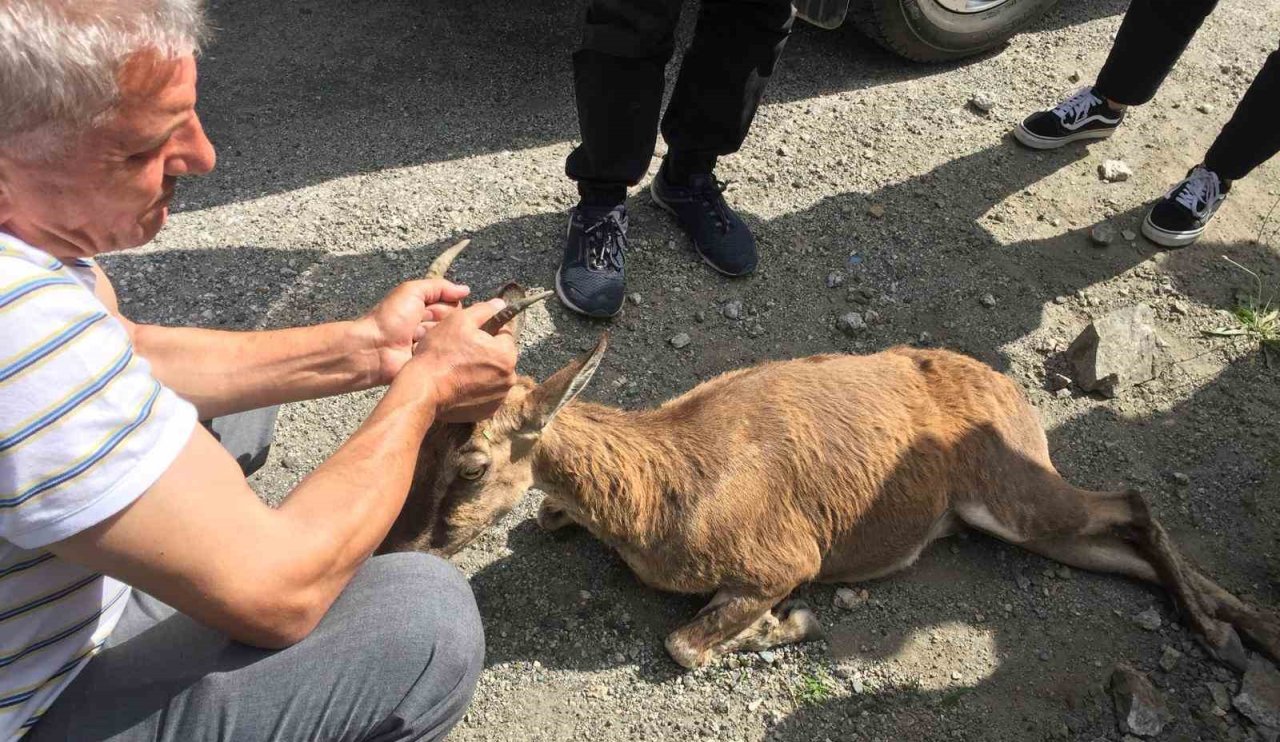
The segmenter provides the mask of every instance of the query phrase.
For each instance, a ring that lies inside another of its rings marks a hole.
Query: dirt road
[[[1146,206],[1197,161],[1278,39],[1280,1],[1224,0],[1152,105],[1134,111],[1116,138],[1093,146],[1036,154],[1016,147],[1006,133],[1024,113],[1053,102],[1099,68],[1124,8],[1120,0],[1071,0],[1000,53],[957,65],[927,68],[902,62],[853,34],[799,26],[744,152],[725,160],[720,172],[763,245],[762,271],[751,280],[727,281],[704,268],[672,225],[641,193],[631,199],[630,301],[590,397],[625,406],[652,405],[720,372],[760,360],[834,351],[870,352],[900,343],[929,343],[975,354],[1016,378],[1043,416],[1060,469],[1075,482],[1095,488],[1142,487],[1182,547],[1231,589],[1275,607],[1280,504],[1277,376],[1249,341],[1207,337],[1251,282],[1221,256],[1258,270],[1268,290],[1280,289],[1280,212],[1257,244],[1264,218],[1280,195],[1280,162],[1237,184],[1201,245],[1164,254],[1139,237],[1096,249],[1087,234],[1100,220],[1136,233]],[[306,0],[296,3],[218,0],[211,5],[220,32],[201,65],[202,114],[221,157],[217,173],[182,190],[172,223],[150,249],[106,261],[130,314],[138,319],[246,329],[355,315],[464,232],[476,239],[455,275],[485,292],[509,279],[549,285],[573,191],[561,164],[577,134],[569,70],[580,1]],[[699,608],[699,599],[657,593],[640,586],[620,561],[583,533],[546,536],[529,520],[539,500],[535,495],[456,561],[470,575],[488,628],[488,671],[456,740],[954,740],[1121,739],[1103,685],[1117,660],[1148,670],[1176,715],[1161,739],[1250,739],[1259,734],[1235,712],[1214,713],[1208,683],[1239,681],[1204,658],[1162,594],[1122,580],[1072,571],[984,537],[960,537],[933,547],[912,570],[866,585],[870,599],[850,612],[833,607],[830,586],[802,590],[829,632],[829,641],[730,660],[711,669],[684,674],[663,653],[661,637]],[[1044,375],[1092,316],[1140,302],[1150,303],[1183,360],[1163,378],[1113,399],[1049,392]],[[355,427],[378,397],[371,393],[287,407],[277,446],[254,486],[277,499]],[[522,359],[522,371],[543,378],[607,329],[552,306],[538,310]],[[1126,183],[1102,183],[1097,166],[1121,158],[1136,172]],[[835,321],[850,310],[862,313],[870,327],[856,338],[842,334]],[[1164,620],[1154,632],[1135,626],[1130,616],[1154,606]],[[967,105],[981,91],[996,102],[988,116]],[[1181,655],[1170,672],[1157,665],[1168,646]],[[725,319],[722,306],[741,300],[742,319]],[[667,342],[681,331],[693,339],[682,351]]]

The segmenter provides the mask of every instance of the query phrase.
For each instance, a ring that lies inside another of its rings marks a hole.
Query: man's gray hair
[[[80,133],[116,105],[119,97],[118,75],[126,60],[137,52],[151,50],[170,59],[197,52],[206,34],[204,0],[0,0],[0,147],[21,155],[36,155],[31,149],[44,149],[70,135]]]

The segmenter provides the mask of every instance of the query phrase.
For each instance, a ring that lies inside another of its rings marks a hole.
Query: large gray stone
[[[1255,657],[1249,661],[1240,692],[1234,699],[1235,708],[1261,727],[1280,727],[1280,672],[1268,661]]]
[[[1110,691],[1115,705],[1119,729],[1123,733],[1146,737],[1157,736],[1171,719],[1171,715],[1163,699],[1144,675],[1128,665],[1121,663],[1116,665],[1110,680]]]
[[[1144,303],[1134,306],[1116,311],[1095,320],[1076,338],[1067,350],[1067,354],[1074,368],[1076,384],[1085,391],[1096,391],[1113,398],[1121,390],[1156,378],[1168,362],[1167,355],[1162,349],[1155,327],[1154,311]]]

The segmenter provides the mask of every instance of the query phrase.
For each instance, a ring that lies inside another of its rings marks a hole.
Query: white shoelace
[[[1216,173],[1198,165],[1192,172],[1179,186],[1174,186],[1177,193],[1175,201],[1189,210],[1198,218],[1202,218],[1207,215],[1220,197],[1221,189],[1220,180]]]
[[[1065,123],[1075,124],[1088,115],[1093,106],[1102,103],[1101,99],[1094,94],[1091,87],[1083,87],[1053,109],[1053,113]]]

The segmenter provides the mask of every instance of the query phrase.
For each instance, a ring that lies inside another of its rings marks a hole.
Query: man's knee
[[[417,685],[405,698],[404,716],[411,720],[415,715],[450,718],[449,726],[459,718],[469,702],[483,666],[485,646],[483,628],[474,596],[466,579],[452,564],[435,556],[419,553],[400,553],[380,556],[370,560],[353,586],[361,593],[371,585],[374,595],[356,597],[377,604],[381,631],[403,656],[416,659],[425,665]]]

